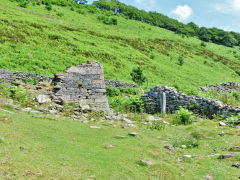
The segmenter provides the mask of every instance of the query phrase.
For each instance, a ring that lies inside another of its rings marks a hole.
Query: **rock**
[[[156,121],[155,117],[153,116],[148,116],[147,120],[150,121]]]
[[[224,122],[220,121],[219,124],[221,126],[226,126],[226,124]]]
[[[85,104],[80,104],[79,107],[80,107],[82,112],[85,113],[89,112],[90,110],[91,112],[91,109],[89,105]]]
[[[186,149],[188,147],[185,145],[181,145],[182,150],[183,149]]]
[[[56,110],[50,110],[48,111],[52,114],[57,114],[59,112]]]
[[[231,151],[240,152],[240,146],[236,146],[229,149]]]
[[[235,163],[237,164],[232,164],[232,167],[239,168],[240,166],[240,164]]]
[[[141,137],[142,136],[137,133],[133,132],[132,133],[128,133],[129,136],[137,137]]]
[[[51,101],[51,100],[48,96],[44,95],[39,95],[35,97],[36,101],[40,104],[50,103]]]
[[[32,108],[29,107],[27,108],[22,109],[23,112],[27,112],[32,111]]]
[[[141,165],[148,166],[152,166],[153,164],[153,162],[152,161],[142,160],[140,162]]]
[[[217,135],[221,136],[224,136],[225,134],[223,131]]]
[[[234,157],[234,155],[232,154],[228,154],[224,155],[221,155],[217,158],[221,159],[225,159]]]
[[[206,175],[205,176],[206,180],[213,180],[213,179],[212,175],[208,174]]]
[[[115,146],[111,144],[106,146],[108,147],[106,148],[113,148]]]
[[[133,123],[132,121],[124,117],[123,120],[125,122],[130,124]]]
[[[164,148],[170,150],[171,151],[175,151],[175,148],[168,146],[164,146]]]
[[[90,128],[95,129],[101,129],[101,127],[95,126],[90,126]]]

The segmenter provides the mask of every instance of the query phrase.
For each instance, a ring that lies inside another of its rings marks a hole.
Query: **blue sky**
[[[132,5],[140,9],[143,9],[147,11],[156,11],[178,20],[184,23],[193,22],[200,26],[211,27],[217,27],[229,31],[233,31],[240,32],[240,0],[121,0],[119,1],[129,5]],[[89,3],[93,2],[93,0],[88,0]]]

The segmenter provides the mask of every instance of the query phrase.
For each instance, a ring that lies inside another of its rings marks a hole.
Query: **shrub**
[[[234,72],[236,73],[236,74],[240,76],[240,70],[238,70]]]
[[[234,92],[233,90],[232,95],[236,100],[239,100],[240,95],[239,92],[235,91]]]
[[[37,85],[39,83],[38,79],[34,78],[27,78],[23,79],[23,82],[26,84]]]
[[[29,3],[28,1],[24,0],[22,1],[20,1],[19,6],[23,8],[27,8],[27,7]]]
[[[189,110],[182,108],[184,107],[179,107],[181,108],[177,111],[175,120],[176,124],[180,124],[187,125],[192,123],[192,119],[193,117],[192,112],[188,111]]]
[[[226,124],[230,126],[235,126],[240,124],[240,114],[236,115],[234,115],[226,119]]]
[[[111,97],[120,96],[120,94],[121,94],[119,89],[117,88],[112,88],[108,86],[106,88],[106,92],[107,96]]]
[[[143,73],[143,69],[142,71],[141,67],[136,67],[138,68],[133,68],[132,72],[130,74],[132,78],[133,82],[137,83],[139,86],[143,84],[147,80]]]
[[[62,17],[65,15],[61,12],[57,12],[57,16]]]
[[[181,67],[184,63],[184,58],[181,56],[180,55],[178,59],[178,63]]]
[[[52,4],[51,3],[47,3],[45,7],[48,11],[51,11],[52,9]]]
[[[118,22],[116,18],[114,17],[110,17],[103,15],[99,16],[98,15],[98,20],[103,22],[104,24],[109,25],[117,25]]]
[[[150,127],[151,130],[161,130],[165,129],[165,123],[164,125],[163,121],[159,120],[160,121],[156,121],[152,122],[151,126]]]
[[[203,47],[206,47],[206,44],[202,41],[200,45]]]
[[[144,109],[144,104],[140,97],[134,97],[126,98],[117,96],[115,97],[114,97],[109,100],[109,104],[111,108],[112,108],[116,111],[121,112],[125,112],[125,113],[129,112],[136,113],[142,113]]]

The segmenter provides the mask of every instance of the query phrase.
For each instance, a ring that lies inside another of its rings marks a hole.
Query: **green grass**
[[[94,122],[86,124],[76,121],[72,121],[62,117],[48,118],[33,117],[33,115],[19,112],[14,112],[14,114],[9,114],[0,110],[0,136],[1,140],[0,147],[0,177],[8,179],[87,179],[93,176],[97,179],[192,179],[204,179],[205,175],[210,174],[215,179],[222,180],[231,178],[236,179],[239,175],[239,171],[230,165],[239,162],[240,156],[238,152],[231,152],[227,150],[239,144],[240,128],[232,129],[228,127],[220,128],[216,128],[217,122],[206,120],[186,126],[167,126],[162,131],[152,130],[146,126],[138,125],[138,128],[130,129],[122,129],[120,124],[114,123],[115,127],[108,122]],[[184,143],[190,145],[194,137],[199,146],[185,149],[176,147],[176,151],[170,151],[164,148],[164,146],[180,146]],[[221,160],[216,156],[208,157],[213,153],[225,154],[234,153],[236,157]],[[137,132],[142,136],[141,138],[129,137],[122,139],[115,138],[116,134],[126,136],[130,132]],[[149,160],[155,164],[150,167],[137,165],[140,160]],[[198,156],[194,158],[183,158],[183,156],[188,154]],[[91,129],[90,125],[100,126],[102,129]],[[224,131],[226,136],[221,137],[217,134]],[[111,149],[107,145],[115,145]],[[7,118],[6,122],[2,120]],[[168,116],[163,119],[167,120]]]
[[[131,82],[130,73],[134,67],[141,66],[149,82],[144,84],[144,88],[148,88],[158,85],[178,86],[182,90],[197,89],[198,87],[228,81],[234,81],[239,82],[239,76],[234,72],[240,69],[239,52],[238,48],[230,48],[210,43],[206,43],[206,47],[201,47],[201,41],[195,38],[184,38],[170,31],[145,24],[137,21],[127,20],[120,16],[116,16],[119,25],[106,25],[98,20],[99,12],[93,14],[83,9],[84,14],[80,14],[74,11],[71,11],[69,7],[63,7],[53,6],[53,10],[49,13],[44,6],[33,6],[31,5],[27,8],[21,8],[15,3],[5,0],[1,0],[0,5],[0,68],[29,72],[39,73],[45,75],[51,76],[55,73],[64,71],[67,66],[79,64],[88,60],[98,61],[104,65],[105,77],[109,79]],[[178,60],[179,56],[183,56],[184,60],[183,66],[178,66]],[[57,16],[60,13],[64,15],[61,17]]]

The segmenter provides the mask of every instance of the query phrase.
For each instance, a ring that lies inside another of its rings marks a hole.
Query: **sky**
[[[129,5],[133,5],[139,9],[143,9],[147,11],[155,11],[176,19],[184,23],[193,22],[200,26],[209,27],[216,27],[227,31],[231,31],[240,32],[240,0],[119,0],[119,1]],[[93,0],[88,0],[89,4],[93,2]]]

